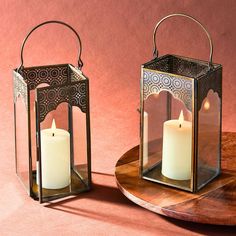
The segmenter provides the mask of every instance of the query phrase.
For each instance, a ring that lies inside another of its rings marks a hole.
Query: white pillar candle
[[[144,166],[148,164],[148,113],[144,111],[144,119],[143,134],[143,164]]]
[[[191,174],[192,144],[192,122],[186,121],[184,120],[183,111],[181,111],[180,115],[178,120],[169,120],[164,122],[163,131],[163,143],[162,166],[162,174],[167,177],[171,179],[180,180],[187,180],[191,178]]]
[[[42,176],[42,187],[48,189],[58,189],[63,188],[69,185],[70,183],[70,135],[68,131],[61,129],[56,128],[55,122],[53,118],[52,126],[51,129],[45,129],[41,131],[41,154]],[[37,182],[38,184],[38,179]]]

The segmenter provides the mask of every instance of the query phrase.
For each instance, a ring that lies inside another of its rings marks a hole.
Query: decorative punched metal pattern
[[[208,71],[208,66],[203,64],[197,63],[193,61],[189,60],[183,60],[182,58],[174,57],[173,56],[172,69],[172,73],[175,74],[182,75],[187,77],[191,77],[195,78],[200,76],[204,74]]]
[[[71,82],[72,81],[79,81],[84,79],[82,76],[82,72],[76,68],[71,66],[72,65],[69,65],[70,73]]]
[[[13,79],[14,95],[14,102],[16,102],[19,95],[21,95],[21,96],[23,99],[26,109],[28,108],[28,103],[27,94],[28,96],[27,89],[27,85],[24,80],[22,76],[18,73],[15,71],[13,71]]]
[[[26,80],[30,90],[32,90],[36,88],[39,84],[46,83],[52,86],[64,84],[69,81],[68,80],[68,65],[60,65],[56,66],[47,66],[31,68],[26,68],[24,69],[20,72],[24,78]]]
[[[151,63],[147,63],[147,65],[145,65],[145,69],[146,68],[154,70],[157,70],[165,72],[169,72],[169,74],[171,70],[170,65],[170,57],[167,57],[163,58],[159,58],[155,60],[154,59]]]
[[[87,101],[88,91],[87,87],[88,85],[87,80],[82,80],[75,83],[71,83],[71,84],[53,87],[49,87],[41,88],[37,89],[37,99],[39,115],[39,121],[42,122],[50,111],[55,110],[60,103],[65,102],[66,102],[73,106],[78,106],[84,114],[87,110]]]
[[[217,92],[220,99],[222,99],[222,85],[221,87],[222,81],[221,82],[222,76],[222,71],[221,69],[210,73],[203,77],[199,80],[200,85],[199,88],[199,99],[198,108],[200,111],[203,100],[206,98],[209,91],[211,89],[215,92]]]
[[[184,79],[179,77],[175,77],[167,74],[156,72],[143,69],[143,76],[144,84],[143,82],[144,89],[143,94],[144,92],[144,100],[148,98],[149,95],[153,94],[157,94],[164,90],[169,92],[176,98],[182,101],[185,105],[188,110],[191,111],[192,107],[192,82],[189,80]]]
[[[197,62],[191,59],[183,58],[175,56],[169,55],[163,58],[159,58],[155,60],[151,63],[146,63],[145,68],[151,69],[178,75],[194,78],[196,78],[200,76],[205,74],[208,70],[208,65],[203,63]]]

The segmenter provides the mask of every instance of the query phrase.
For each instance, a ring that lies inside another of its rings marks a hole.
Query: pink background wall
[[[5,159],[9,164],[10,168],[14,171],[13,138],[12,70],[20,64],[20,49],[21,43],[28,31],[34,26],[46,20],[62,20],[73,26],[80,34],[83,46],[82,58],[84,63],[83,71],[90,79],[92,143],[93,170],[102,172],[113,173],[116,161],[124,152],[138,143],[139,121],[138,113],[136,111],[139,105],[139,91],[140,65],[152,58],[152,30],[159,19],[168,14],[176,12],[183,12],[191,15],[200,20],[211,33],[214,45],[213,61],[223,65],[223,131],[236,131],[235,119],[236,115],[236,89],[234,76],[236,72],[235,59],[235,51],[236,21],[235,17],[236,5],[234,1],[201,0],[197,1],[176,1],[170,0],[162,1],[152,0],[138,1],[132,0],[68,1],[64,0],[58,1],[17,1],[9,0],[1,1],[0,28],[1,35],[0,42],[1,53],[0,68],[0,104],[1,120],[0,124],[1,134],[1,159]],[[77,57],[77,43],[72,33],[63,27],[50,25],[38,30],[27,43],[24,55],[26,66],[51,64],[71,62],[75,64]],[[173,18],[162,25],[157,35],[160,54],[171,53],[208,60],[209,51],[207,38],[198,26],[191,22],[182,18]]]
[[[234,235],[234,228],[220,227],[183,222],[162,217],[133,204],[117,189],[114,176],[97,174],[93,174],[94,190],[69,200],[64,200],[58,204],[43,207],[28,197],[15,174],[13,123],[12,69],[20,65],[20,49],[21,43],[29,30],[34,26],[44,21],[51,20],[62,20],[72,25],[80,34],[83,45],[82,57],[84,64],[83,71],[90,79],[91,105],[92,148],[92,170],[113,175],[115,163],[122,154],[139,142],[139,118],[136,110],[139,105],[139,91],[140,65],[152,58],[152,35],[153,29],[158,20],[168,14],[175,12],[183,12],[191,15],[200,20],[208,29],[212,36],[214,44],[214,61],[223,64],[223,131],[236,131],[236,89],[234,76],[236,72],[235,58],[236,20],[235,16],[236,8],[235,0],[199,0],[193,1],[185,0],[87,0],[43,0],[39,1],[19,0],[1,0],[0,11],[0,143],[0,235],[51,235],[61,233],[68,235],[201,235]],[[77,45],[72,33],[66,29],[51,25],[38,30],[30,39],[26,46],[25,55],[26,66],[54,64],[59,63],[76,63],[77,55]],[[161,27],[157,36],[160,54],[173,53],[196,58],[207,59],[209,55],[208,43],[206,37],[197,25],[184,19],[172,18]]]

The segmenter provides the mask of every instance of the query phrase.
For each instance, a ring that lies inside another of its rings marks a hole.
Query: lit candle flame
[[[55,135],[56,127],[55,119],[53,119],[51,129],[53,137]]]
[[[178,121],[179,119],[179,126],[181,129],[182,123],[183,125],[184,119],[183,110],[181,110],[179,117]]]
[[[204,108],[205,110],[209,110],[210,108],[210,103],[207,99],[204,104]]]

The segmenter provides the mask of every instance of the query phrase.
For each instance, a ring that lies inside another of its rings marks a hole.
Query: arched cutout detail
[[[193,83],[191,80],[180,77],[170,76],[172,75],[157,72],[148,70],[144,70],[143,73],[143,99],[145,100],[152,94],[157,94],[161,92],[162,91],[166,91],[170,92],[173,96],[173,97],[177,98],[183,102],[189,111],[193,110],[192,109],[192,89]]]

